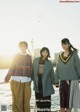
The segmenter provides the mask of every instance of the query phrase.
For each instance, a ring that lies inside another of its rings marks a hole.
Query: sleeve
[[[80,59],[77,53],[78,52],[74,52],[75,58],[74,56],[75,67],[77,72],[80,78]]]
[[[54,84],[54,71],[53,66],[52,66],[50,75],[52,84]]]
[[[9,82],[10,79],[13,74],[14,76],[16,65],[16,60],[17,56],[14,56],[13,60],[12,61],[11,65],[7,74],[5,78],[5,82]]]
[[[54,83],[57,84],[59,83],[59,75],[58,68],[58,64],[57,62],[55,71],[54,76]]]
[[[32,69],[32,56],[30,56],[30,63]]]
[[[31,77],[32,81],[34,80],[34,59],[32,65]]]
[[[32,61],[32,57],[30,57],[30,69],[31,81],[32,79],[32,68],[33,64]]]

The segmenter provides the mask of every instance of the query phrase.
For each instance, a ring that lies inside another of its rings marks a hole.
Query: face
[[[42,52],[42,56],[45,60],[48,56],[48,52],[46,50]]]
[[[62,48],[65,50],[69,50],[69,46],[70,46],[67,42],[66,44],[62,44]]]
[[[20,48],[20,49],[22,53],[26,53],[27,47],[27,46],[23,44]]]

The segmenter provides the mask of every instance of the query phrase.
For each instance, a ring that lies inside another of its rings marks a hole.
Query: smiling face
[[[43,47],[40,51],[41,58],[46,59],[48,59],[50,56],[50,52],[48,48],[47,47]]]
[[[48,55],[49,55],[47,51],[46,50],[41,53],[42,57],[42,58],[47,59]]]

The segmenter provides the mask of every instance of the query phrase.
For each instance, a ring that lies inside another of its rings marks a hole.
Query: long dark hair
[[[69,51],[73,51],[71,50],[78,52],[78,49],[73,46],[70,42],[68,38],[65,38],[61,40],[61,43],[66,45],[67,44],[71,45],[69,47]]]
[[[48,53],[47,60],[50,56],[50,52],[48,48],[47,47],[43,47],[40,51],[41,58],[42,56],[42,52],[47,51]]]

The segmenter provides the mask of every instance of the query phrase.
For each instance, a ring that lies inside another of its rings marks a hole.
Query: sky
[[[59,0],[0,0],[0,55],[8,55],[8,56],[12,55],[18,51],[18,43],[23,40],[28,42],[29,46],[29,49],[32,50],[32,45],[31,43],[33,39],[34,43],[34,46],[33,44],[34,49],[38,48],[42,48],[44,46],[48,47],[50,50],[52,55],[55,53],[59,52],[62,50],[61,45],[61,39],[65,38],[69,38],[72,44],[79,49],[80,49],[80,3],[60,3]]]

